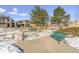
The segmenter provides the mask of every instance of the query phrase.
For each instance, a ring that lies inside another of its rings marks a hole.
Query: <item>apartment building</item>
[[[5,28],[11,27],[15,27],[16,26],[14,20],[10,17],[6,17],[8,16],[1,15],[0,18],[0,27]]]
[[[19,28],[25,28],[29,27],[30,23],[28,20],[18,20],[20,21],[16,21],[16,26]]]

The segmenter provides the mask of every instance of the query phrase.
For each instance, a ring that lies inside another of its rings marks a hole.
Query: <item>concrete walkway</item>
[[[75,49],[68,45],[63,43],[59,44],[58,43],[58,42],[49,36],[44,36],[44,37],[33,40],[24,40],[26,41],[21,40],[17,40],[17,43],[15,43],[25,51],[23,52],[27,52],[31,53],[35,52],[36,53],[41,53],[39,52],[44,53],[50,53],[48,52],[53,53],[51,52],[58,53],[65,53],[63,52],[68,53],[74,53],[79,52],[77,49]]]

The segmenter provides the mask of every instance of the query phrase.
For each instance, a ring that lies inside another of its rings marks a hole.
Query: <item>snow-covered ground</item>
[[[19,47],[16,45],[15,45],[17,37],[19,37],[16,33],[20,32],[18,30],[8,29],[4,29],[0,28],[1,32],[0,30],[0,53],[20,53],[24,51]],[[14,39],[13,37],[14,34]]]
[[[8,52],[12,53],[10,52],[14,53],[13,52],[19,53],[24,51],[19,47],[15,45],[17,39],[20,40],[22,40],[22,32],[21,32],[17,29],[4,29],[0,28],[0,53],[10,53]],[[45,30],[42,32],[26,32],[24,33],[25,35],[24,39],[27,40],[33,40],[44,36],[52,34],[53,31],[49,30]],[[79,37],[66,37],[65,39],[69,45],[75,48],[79,49]]]
[[[79,37],[72,37],[70,38],[66,37],[65,39],[69,45],[77,49],[79,49]]]
[[[19,29],[13,29],[9,28],[9,29],[4,28],[0,28],[0,53],[6,53],[11,52],[15,52],[20,53],[18,52],[23,52],[21,48],[16,46],[16,44],[15,46],[16,40],[22,40],[22,31],[21,33]],[[46,30],[42,32],[25,32],[24,35],[25,33],[25,38],[23,39],[28,40],[32,40],[45,36],[50,34],[48,33],[52,33],[50,31]]]
[[[24,39],[27,40],[32,40],[43,37],[44,36],[45,36],[49,35],[53,32],[49,30],[50,31],[46,30],[42,32],[37,32],[31,33],[27,34],[29,33],[25,34],[28,36]]]
[[[23,53],[23,50],[14,44],[10,44],[5,42],[0,42],[0,53]]]

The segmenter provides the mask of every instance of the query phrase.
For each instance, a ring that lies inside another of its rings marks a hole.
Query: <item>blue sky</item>
[[[0,14],[1,14],[12,17],[15,21],[18,20],[23,20],[31,18],[30,17],[29,13],[31,13],[31,10],[34,9],[34,5],[0,5]],[[78,13],[79,6],[77,5],[60,5],[63,9],[64,7],[64,9],[67,13],[71,15],[71,20],[78,20],[79,18],[78,19],[79,15],[78,16],[79,12]],[[53,15],[53,11],[56,7],[57,8],[58,5],[40,5],[40,7],[47,10],[49,16],[52,16]]]

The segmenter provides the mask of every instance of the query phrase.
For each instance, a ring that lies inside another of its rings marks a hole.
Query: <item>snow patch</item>
[[[75,48],[79,49],[79,37],[74,37],[68,38],[66,37],[65,39],[69,45]]]

